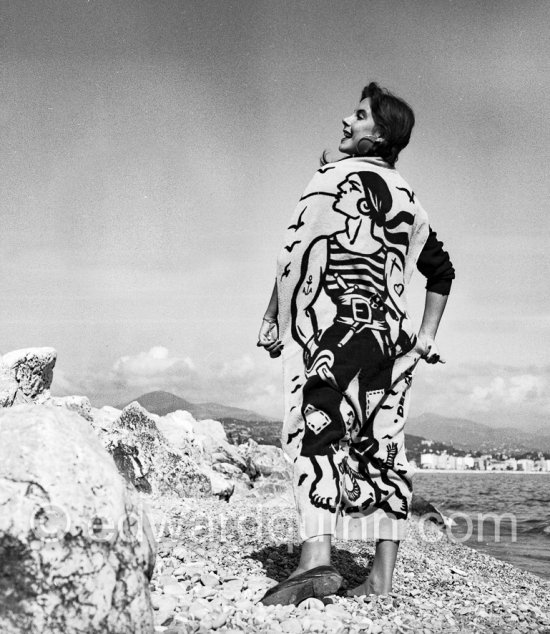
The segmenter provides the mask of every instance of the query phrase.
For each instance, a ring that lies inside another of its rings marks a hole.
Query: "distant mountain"
[[[210,419],[214,419],[218,420],[222,418],[237,419],[243,421],[260,421],[267,422],[273,420],[254,412],[239,408],[213,403],[193,403],[171,393],[164,391],[153,391],[133,399],[129,402],[137,401],[149,412],[162,416],[174,411],[183,410],[190,412],[196,420]],[[127,404],[116,406],[122,410]]]
[[[416,418],[410,419],[406,425],[406,431],[419,436],[448,444],[460,449],[469,451],[504,452],[517,452],[539,450],[545,452],[550,452],[550,433],[543,434],[535,432],[530,432],[512,427],[491,427],[485,424],[466,419],[445,417],[431,413],[426,413]]]
[[[550,433],[529,432],[513,427],[494,427],[467,419],[446,417],[431,413],[426,413],[418,417],[409,419],[405,428],[411,452],[416,453],[425,448],[414,445],[414,436],[429,440],[466,452],[471,451],[513,453],[536,451],[550,452]],[[203,403],[193,403],[181,397],[165,391],[154,391],[134,399],[150,412],[162,416],[174,411],[183,410],[190,412],[197,420],[214,419],[223,423],[226,430],[239,438],[251,437],[261,443],[280,445],[280,434],[282,423],[252,411],[211,402]],[[118,405],[121,410],[126,405]]]

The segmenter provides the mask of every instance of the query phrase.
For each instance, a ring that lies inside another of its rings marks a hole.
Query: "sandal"
[[[320,599],[328,595],[333,594],[342,586],[343,578],[333,566],[319,566],[281,582],[267,591],[259,602],[265,605],[288,605],[292,604],[296,605],[309,598],[316,598]]]

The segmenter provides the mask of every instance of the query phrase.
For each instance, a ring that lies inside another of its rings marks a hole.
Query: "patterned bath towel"
[[[379,537],[396,532],[401,539],[412,493],[411,476],[403,444],[403,432],[413,371],[418,360],[413,351],[416,336],[406,308],[406,287],[429,232],[427,216],[410,187],[395,170],[377,158],[354,157],[326,165],[317,171],[299,202],[285,236],[285,244],[278,259],[277,274],[280,337],[284,343],[283,358],[285,397],[285,416],[281,440],[283,448],[294,463],[294,490],[303,538],[342,530],[349,534]]]

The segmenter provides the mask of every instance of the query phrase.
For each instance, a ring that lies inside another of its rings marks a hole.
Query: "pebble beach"
[[[416,517],[410,518],[407,539],[401,543],[394,576],[393,590],[389,595],[352,598],[345,597],[345,589],[355,587],[366,578],[374,555],[374,542],[333,540],[332,563],[344,577],[344,586],[336,595],[320,600],[310,599],[297,606],[264,606],[258,602],[268,588],[286,578],[297,566],[300,553],[294,507],[286,498],[233,500],[229,503],[212,499],[182,499],[149,496],[142,501],[158,545],[157,563],[151,585],[152,602],[155,610],[155,631],[173,634],[219,632],[223,634],[242,632],[266,633],[287,632],[293,634],[316,632],[335,634],[383,633],[490,632],[520,633],[525,632],[550,633],[550,582],[452,540],[437,527]]]

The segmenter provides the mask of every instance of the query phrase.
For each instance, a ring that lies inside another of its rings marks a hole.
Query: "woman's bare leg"
[[[360,585],[348,592],[349,596],[376,594],[387,594],[392,591],[392,585],[393,573],[397,556],[398,549],[400,541],[385,539],[381,539],[376,542],[376,546],[375,555],[372,568],[366,580]]]
[[[288,576],[290,578],[316,567],[324,565],[330,565],[331,534],[325,534],[310,538],[305,540],[302,545],[300,561],[297,569]]]

